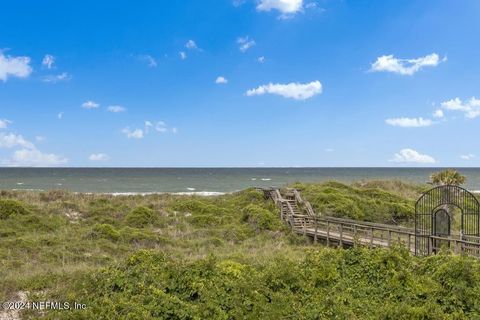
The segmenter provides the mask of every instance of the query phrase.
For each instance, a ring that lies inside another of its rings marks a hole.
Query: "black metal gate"
[[[415,251],[416,255],[427,255],[437,252],[443,245],[449,245],[449,242],[438,238],[447,238],[451,236],[453,231],[457,232],[461,240],[465,236],[480,236],[480,206],[479,202],[475,196],[467,190],[461,187],[453,185],[444,185],[432,189],[422,195],[418,200],[415,207],[416,211],[415,216]],[[455,212],[460,212],[460,224],[457,230],[452,230],[452,224]]]

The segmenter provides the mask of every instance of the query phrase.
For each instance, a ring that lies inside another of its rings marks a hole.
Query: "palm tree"
[[[466,181],[466,177],[462,175],[457,171],[454,169],[448,169],[446,170],[434,173],[433,172],[430,176],[430,180],[432,184],[439,185],[460,185],[465,183]]]

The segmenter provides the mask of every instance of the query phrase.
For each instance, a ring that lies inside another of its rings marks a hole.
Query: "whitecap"
[[[265,181],[269,181],[272,179],[270,178],[263,178],[260,180]]]
[[[102,193],[99,194],[103,194],[115,196],[135,196],[140,195],[138,196],[159,195],[167,194],[176,195],[186,195],[207,196],[218,196],[228,194],[233,192],[225,192],[205,191],[201,191],[199,192],[122,192]],[[89,194],[96,194],[94,193],[86,193]]]
[[[195,188],[187,187],[187,190],[191,191],[195,191],[196,189]]]

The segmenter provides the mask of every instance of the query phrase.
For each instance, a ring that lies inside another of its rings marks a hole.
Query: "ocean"
[[[0,190],[33,190],[42,191],[56,189],[64,189],[75,192],[108,193],[121,194],[154,193],[177,193],[210,195],[236,191],[251,187],[262,187],[281,186],[298,181],[307,182],[320,182],[330,180],[345,182],[376,179],[400,179],[406,181],[422,183],[428,181],[430,174],[441,169],[431,168],[0,168]],[[459,168],[459,172],[467,176],[466,187],[472,190],[480,190],[480,168]]]

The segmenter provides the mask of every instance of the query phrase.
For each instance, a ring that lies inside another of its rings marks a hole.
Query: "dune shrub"
[[[149,225],[153,225],[157,219],[157,215],[155,211],[147,207],[140,206],[134,209],[127,214],[125,218],[125,222],[132,227],[141,227],[139,228],[145,227]]]
[[[0,199],[0,219],[6,219],[12,216],[25,215],[31,213],[22,202],[16,200],[8,199]]]
[[[245,207],[242,211],[242,220],[254,226],[258,231],[267,230],[277,230],[281,227],[281,223],[279,217],[270,211],[259,206],[255,204],[250,204]]]
[[[102,238],[111,240],[115,241],[119,239],[121,235],[119,231],[115,229],[115,227],[109,224],[95,224],[93,228],[91,234],[92,237],[98,238]]]

